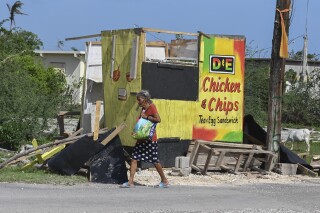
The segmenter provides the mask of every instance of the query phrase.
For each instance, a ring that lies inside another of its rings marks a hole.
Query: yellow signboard
[[[232,142],[242,142],[243,109],[244,89],[244,65],[245,57],[244,53],[245,47],[245,41],[244,37],[214,36],[210,38],[202,37],[201,42],[201,47],[199,68],[200,72],[199,91],[199,99],[194,120],[193,133],[193,139],[216,140],[220,140]]]

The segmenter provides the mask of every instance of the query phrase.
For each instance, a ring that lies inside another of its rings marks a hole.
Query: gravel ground
[[[164,171],[171,185],[201,186],[207,186],[232,185],[254,184],[265,183],[293,184],[297,183],[306,182],[320,182],[320,178],[315,178],[307,176],[301,175],[295,175],[291,176],[285,175],[280,175],[276,173],[271,173],[264,175],[257,173],[248,173],[237,175],[225,173],[215,172],[208,172],[207,175],[204,175],[193,173],[186,177],[174,176],[170,175],[171,170],[167,169]],[[160,180],[158,173],[152,169],[147,170],[143,170],[139,172],[135,175],[135,180],[136,184],[141,185],[145,185],[150,186],[158,184]]]

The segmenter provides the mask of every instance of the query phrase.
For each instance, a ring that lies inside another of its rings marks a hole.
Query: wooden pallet
[[[202,174],[206,174],[209,168],[213,170],[226,170],[236,174],[240,172],[247,172],[248,169],[257,171],[262,173],[271,171],[274,165],[274,161],[277,155],[269,151],[263,150],[262,146],[245,144],[226,143],[220,142],[207,141],[199,140],[195,140],[190,157],[190,167],[195,170],[201,172]],[[265,163],[265,168],[264,170],[253,165],[256,161]],[[230,164],[228,164],[226,158],[228,157],[233,157],[236,161],[236,163],[230,167]],[[199,161],[199,156],[205,159],[204,162]]]

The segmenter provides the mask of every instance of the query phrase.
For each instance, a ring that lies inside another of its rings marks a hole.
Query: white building
[[[64,73],[66,77],[67,83],[70,88],[74,89],[73,95],[73,99],[74,103],[81,104],[81,100],[83,88],[82,87],[82,80],[84,76],[85,70],[85,51],[52,51],[36,50],[35,53],[38,53],[41,59],[44,66],[47,67],[51,67],[56,69]],[[74,86],[78,84],[80,86]]]
[[[100,113],[99,126],[103,126],[104,106],[103,88],[102,69],[102,61],[101,42],[86,42],[86,71],[83,80],[83,98],[81,118],[81,126],[84,130],[84,133],[89,133],[94,131],[96,110],[96,105],[97,101],[100,101],[101,105],[100,109]]]

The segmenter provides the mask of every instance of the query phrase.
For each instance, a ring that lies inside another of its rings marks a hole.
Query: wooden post
[[[275,12],[275,17],[274,30],[272,44],[272,49],[270,67],[269,93],[268,112],[267,142],[268,151],[272,151],[277,153],[277,156],[279,153],[279,147],[281,139],[281,122],[282,94],[282,90],[284,79],[285,58],[280,58],[280,48],[282,32],[281,27],[281,21],[280,12],[277,10]],[[285,9],[290,9],[291,4],[291,0],[277,0],[276,9],[278,9],[281,11]],[[289,12],[282,12],[284,22],[287,34],[288,36],[289,28]]]
[[[100,116],[101,101],[99,99],[97,102],[96,100],[95,116],[94,130],[93,135],[93,141],[99,140],[98,139],[99,133],[97,132],[99,132]]]
[[[64,126],[64,115],[57,115],[57,124],[58,122],[60,136],[64,136],[63,135],[65,131]]]

